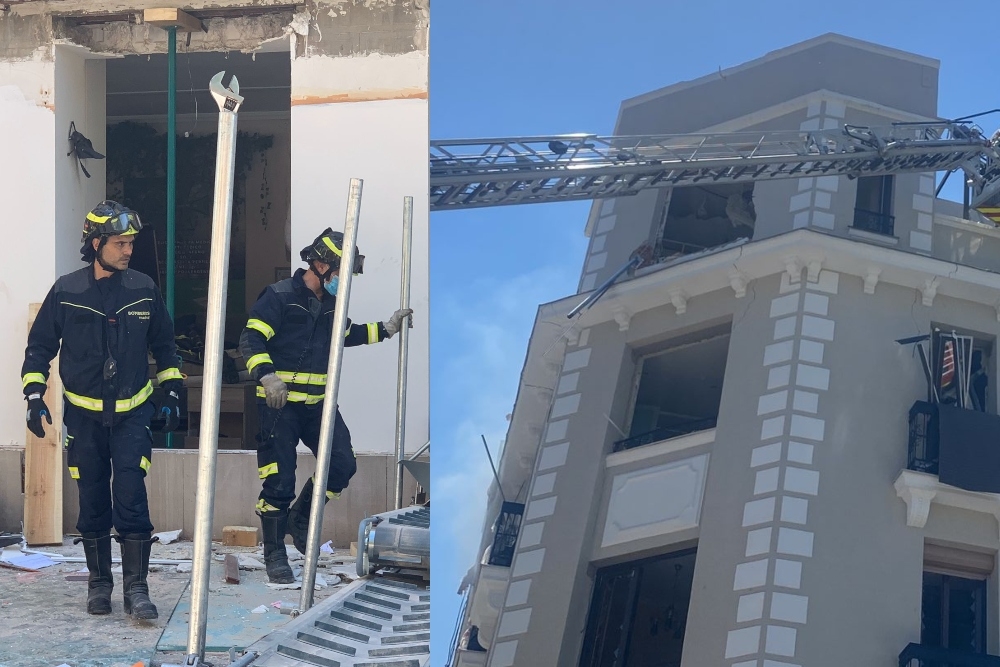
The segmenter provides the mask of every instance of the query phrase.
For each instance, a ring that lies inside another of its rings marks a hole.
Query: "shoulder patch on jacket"
[[[88,274],[93,270],[91,266],[88,266],[58,278],[54,288],[56,292],[61,292],[73,294],[79,294],[85,292],[90,286],[90,279]]]
[[[271,285],[271,287],[275,292],[282,293],[294,293],[294,287],[291,278],[287,278]]]

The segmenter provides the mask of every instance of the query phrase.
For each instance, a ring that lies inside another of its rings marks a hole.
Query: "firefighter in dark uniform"
[[[253,307],[240,340],[240,350],[250,374],[260,383],[257,392],[261,431],[258,440],[259,475],[263,482],[256,510],[261,519],[266,570],[271,583],[294,583],[284,545],[284,536],[290,532],[297,550],[305,552],[314,479],[309,478],[296,501],[295,492],[296,447],[300,439],[316,456],[320,429],[343,240],[343,235],[328,228],[299,254],[310,268],[297,270],[293,276],[264,289]],[[349,431],[338,409],[336,414],[329,474],[326,483],[326,502],[340,495],[357,469]],[[413,310],[397,310],[388,321],[353,325],[348,318],[344,346],[378,343],[394,336]],[[355,250],[354,275],[363,273],[364,256]]]
[[[167,432],[177,428],[179,421],[179,390],[182,384],[175,347],[173,325],[157,287],[149,276],[128,268],[135,235],[143,228],[137,214],[113,201],[104,201],[85,217],[81,254],[88,266],[59,278],[46,296],[29,333],[22,373],[28,428],[39,437],[44,437],[43,416],[51,426],[51,415],[43,399],[52,360],[59,353],[59,371],[64,390],[64,442],[70,475],[78,483],[80,512],[76,526],[82,537],[89,575],[87,609],[90,614],[110,614],[113,585],[110,529],[114,527],[121,550],[125,612],[135,619],[157,619],[157,609],[150,599],[147,578],[153,527],[150,521],[145,480],[151,463],[152,437],[149,427],[154,411],[146,351],[151,351],[157,365],[157,379],[165,395],[159,410]]]

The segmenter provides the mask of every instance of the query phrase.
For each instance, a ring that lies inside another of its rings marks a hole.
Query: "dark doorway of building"
[[[219,449],[255,449],[257,428],[254,386],[236,349],[250,307],[267,285],[288,276],[290,264],[288,236],[291,173],[290,90],[290,61],[287,47],[284,51],[250,54],[235,52],[181,52],[177,54],[176,90],[176,139],[175,300],[174,323],[185,382],[181,425],[169,445],[176,448],[197,447],[201,406],[201,389],[217,143],[218,107],[208,91],[209,80],[220,70],[237,77],[246,100],[240,109],[236,148],[223,364],[222,406],[219,427]],[[110,59],[107,64],[106,110],[107,120],[107,196],[138,211],[144,224],[130,266],[151,276],[166,296],[166,161],[167,59],[163,53]],[[167,445],[158,422],[153,421],[154,447]]]
[[[692,586],[696,549],[603,568],[597,572],[580,667],[680,667],[682,650]]]

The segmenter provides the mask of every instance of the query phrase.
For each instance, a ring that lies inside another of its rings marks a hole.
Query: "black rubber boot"
[[[121,545],[125,613],[138,620],[150,620],[158,618],[157,608],[150,599],[147,579],[151,545],[159,538],[152,537],[148,532],[138,534],[127,534],[116,538]]]
[[[288,510],[273,510],[264,512],[257,512],[261,520],[264,555],[266,570],[270,583],[281,584],[295,583],[295,579],[288,562],[284,541],[288,520]]]
[[[309,516],[313,491],[314,487],[312,477],[305,484],[298,497],[289,510],[288,532],[291,536],[295,547],[300,553],[305,554],[309,527]]]
[[[111,599],[114,582],[112,573],[111,538],[110,531],[83,533],[81,537],[74,539],[74,544],[83,543],[87,566],[89,571],[87,609],[89,614],[98,615],[110,614],[112,610]]]

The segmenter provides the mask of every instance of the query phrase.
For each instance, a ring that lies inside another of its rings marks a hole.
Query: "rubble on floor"
[[[86,614],[87,576],[82,546],[72,544],[73,535],[64,537],[63,545],[29,548],[18,539],[0,551],[0,616],[6,620],[0,626],[0,667],[30,667],[66,665],[70,667],[133,667],[137,662],[146,667],[183,660],[187,627],[183,601],[191,597],[188,590],[193,543],[168,534],[152,547],[149,582],[152,599],[159,609],[159,618],[149,622],[134,621],[123,613],[120,552],[113,546],[115,581],[111,616],[93,616]],[[206,643],[206,660],[218,667],[229,665],[229,647],[242,648],[293,618],[287,613],[297,605],[300,592],[268,587],[261,547],[231,547],[213,541],[209,593],[208,634],[214,643]],[[325,599],[356,578],[354,559],[346,549],[336,549],[332,555],[324,549],[319,558],[315,601]],[[233,554],[239,564],[240,584],[226,583],[225,556]],[[289,558],[299,582],[290,586],[301,588],[302,555],[288,544]],[[37,567],[14,568],[18,564]]]

